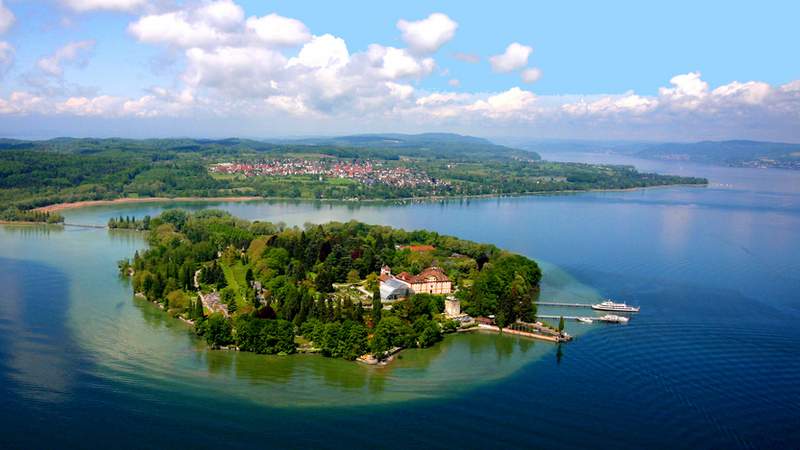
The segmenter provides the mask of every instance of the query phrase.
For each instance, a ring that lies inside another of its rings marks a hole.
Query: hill
[[[141,153],[154,152],[197,153],[206,157],[249,154],[268,154],[271,158],[289,154],[307,153],[322,154],[342,158],[398,160],[403,157],[414,158],[466,160],[487,159],[497,160],[514,159],[540,160],[540,156],[535,153],[492,143],[486,139],[445,133],[427,133],[414,135],[398,134],[370,134],[335,137],[264,141],[234,138],[222,139],[148,139],[142,140],[115,138],[96,139],[92,138],[58,138],[41,141],[28,141],[9,139],[0,139],[0,150],[29,150],[61,153],[90,154],[113,151]]]
[[[705,141],[693,143],[669,143],[650,145],[636,153],[638,157],[675,160],[684,160],[741,167],[776,167],[800,169],[800,144],[778,143],[743,140],[732,140],[728,141]]]

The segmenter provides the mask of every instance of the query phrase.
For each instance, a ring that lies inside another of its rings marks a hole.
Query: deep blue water
[[[641,305],[643,310],[627,326],[595,326],[559,351],[554,347],[507,376],[446,397],[357,406],[275,408],[203,391],[202,381],[190,389],[144,381],[120,359],[112,377],[99,368],[109,356],[86,342],[103,342],[103,334],[124,333],[128,322],[145,320],[152,331],[164,332],[163,318],[141,309],[110,324],[79,312],[101,300],[89,293],[124,291],[123,283],[101,269],[142,246],[139,240],[102,231],[0,231],[0,448],[142,447],[239,448],[262,447],[316,448],[505,447],[540,448],[800,448],[800,173],[775,170],[736,169],[644,161],[596,155],[558,155],[575,160],[609,159],[663,172],[707,176],[713,183],[707,188],[668,188],[639,191],[456,201],[402,205],[352,205],[279,202],[219,205],[240,217],[297,223],[355,219],[407,228],[428,228],[478,241],[487,241],[553,264],[602,295]],[[109,216],[157,214],[160,205],[133,205],[70,211],[68,221],[103,223]],[[511,341],[488,341],[474,352],[509,358]],[[106,315],[133,307],[114,299]],[[94,248],[102,248],[107,260],[97,260]]]

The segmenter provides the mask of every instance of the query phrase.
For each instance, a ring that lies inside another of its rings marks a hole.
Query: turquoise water
[[[797,331],[800,307],[800,177],[799,173],[613,159],[666,173],[706,176],[713,182],[708,188],[669,188],[640,191],[397,204],[348,204],[268,202],[181,205],[189,208],[220,207],[244,218],[285,222],[291,225],[353,219],[408,228],[427,228],[473,240],[490,242],[541,260],[545,274],[542,298],[581,301],[610,297],[641,305],[643,311],[626,326],[569,324],[577,340],[561,347],[509,337],[483,334],[452,335],[433,349],[406,352],[390,367],[374,368],[313,356],[271,357],[207,350],[182,323],[168,318],[152,305],[132,298],[125,280],[118,279],[114,262],[145,246],[140,234],[92,229],[0,226],[0,431],[0,447],[242,447],[483,447],[714,448],[797,447],[800,442],[800,338]],[[104,224],[110,216],[151,214],[176,205],[140,204],[67,211],[67,222]],[[553,159],[588,160],[597,155],[559,155]],[[573,312],[542,308],[541,313]]]

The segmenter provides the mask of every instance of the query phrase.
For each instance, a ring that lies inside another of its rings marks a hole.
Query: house
[[[443,270],[437,267],[430,267],[425,269],[417,275],[413,276],[405,272],[398,274],[396,278],[407,283],[414,293],[422,293],[442,295],[443,294],[450,294],[452,291],[452,283]]]
[[[383,266],[379,277],[380,283],[381,300],[395,300],[404,298],[413,293],[423,293],[440,295],[452,293],[452,283],[443,270],[437,267],[430,267],[425,269],[417,275],[413,276],[406,272],[402,272],[396,276],[391,273],[391,269],[387,266]],[[401,286],[405,287],[405,291],[401,290]]]

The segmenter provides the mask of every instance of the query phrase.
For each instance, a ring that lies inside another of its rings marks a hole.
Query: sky
[[[490,2],[438,1],[369,2],[362,1],[168,0],[0,0],[0,137],[43,138],[58,136],[127,137],[289,137],[381,132],[451,132],[490,137],[675,141],[741,139],[800,142],[800,59],[798,55],[800,2],[738,2],[544,1]]]

